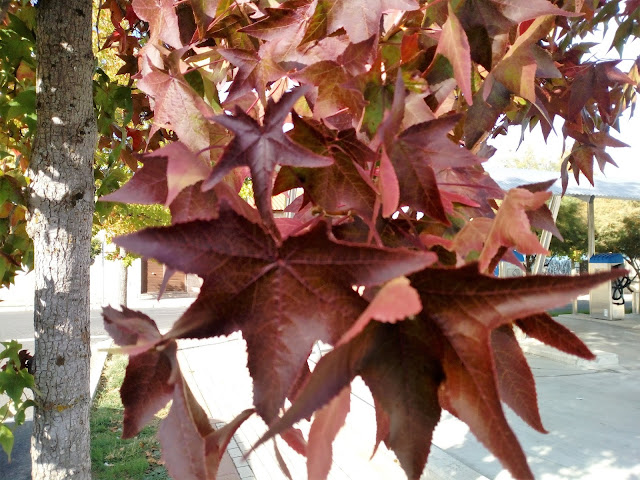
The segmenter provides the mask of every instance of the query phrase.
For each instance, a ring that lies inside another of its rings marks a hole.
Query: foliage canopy
[[[137,172],[123,188],[103,198],[108,201],[168,206],[173,225],[148,229],[116,239],[119,246],[205,279],[200,295],[168,333],[162,335],[148,316],[128,309],[104,311],[106,328],[130,358],[122,390],[125,436],[132,436],[171,399],[174,403],[159,432],[169,473],[180,479],[215,478],[218,462],[232,433],[254,410],[243,411],[223,429],[214,431],[181,375],[176,357],[178,338],[204,338],[241,331],[248,345],[248,367],[253,379],[255,410],[269,426],[263,441],[278,435],[307,457],[311,478],[325,478],[331,463],[312,446],[330,443],[338,428],[329,414],[316,414],[307,446],[293,425],[322,407],[344,413],[350,381],[360,375],[375,396],[378,440],[393,449],[409,479],[418,479],[428,458],[432,432],[443,408],[460,418],[516,478],[532,478],[525,456],[504,416],[502,400],[534,428],[544,432],[538,412],[533,377],[515,337],[515,328],[568,353],[593,358],[582,342],[544,313],[614,275],[497,279],[488,275],[499,260],[513,258],[512,248],[526,254],[545,252],[531,229],[550,225],[548,184],[527,185],[504,193],[481,166],[489,153],[483,141],[510,125],[539,125],[547,136],[556,117],[564,120],[563,134],[576,141],[560,168],[565,184],[569,172],[593,181],[593,166],[614,163],[606,148],[622,145],[607,132],[635,101],[638,61],[625,73],[614,62],[592,59],[584,35],[604,26],[619,29],[612,46],[621,51],[627,37],[637,34],[638,2],[475,0],[330,0],[244,1],[105,0],[114,29],[103,46],[116,49],[124,63],[119,73],[137,81],[127,95],[116,86],[109,98],[121,98],[125,118],[141,126],[118,128],[109,122],[105,144]],[[301,188],[303,192],[282,216],[273,213],[272,195]],[[311,372],[306,360],[318,340],[335,346]],[[249,175],[252,181],[256,209],[236,195]],[[145,150],[140,169],[129,153]]]

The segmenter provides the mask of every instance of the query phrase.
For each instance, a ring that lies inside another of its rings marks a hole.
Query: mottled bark
[[[34,430],[31,447],[34,479],[90,479],[89,414],[90,399],[89,388],[90,335],[89,326],[89,278],[91,229],[94,198],[92,162],[96,139],[96,132],[92,96],[93,55],[91,49],[91,0],[40,0],[37,15],[37,104],[38,126],[30,169],[31,186],[29,232],[34,241],[35,255],[35,375],[39,404],[34,413]]]
[[[119,265],[120,271],[119,278],[120,282],[119,289],[119,304],[123,306],[127,306],[128,280],[128,262],[125,262],[126,250],[120,247],[119,252]]]

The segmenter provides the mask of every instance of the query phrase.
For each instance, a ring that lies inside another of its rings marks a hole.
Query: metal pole
[[[595,253],[595,215],[594,202],[595,196],[590,196],[588,203],[588,213],[587,217],[588,225],[588,249],[587,256],[589,260]]]
[[[562,197],[559,195],[553,195],[549,206],[554,222],[557,218]],[[538,254],[534,262],[533,270],[533,274],[537,275],[542,273],[542,270],[544,266],[544,262],[547,256],[543,254]],[[549,247],[552,235],[549,231],[543,230],[541,235],[540,242],[544,249],[548,249]]]

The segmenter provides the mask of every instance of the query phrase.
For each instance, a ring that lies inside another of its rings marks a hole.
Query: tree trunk
[[[128,279],[128,266],[125,257],[127,253],[125,249],[121,248],[119,251],[120,281],[119,304],[126,307],[127,305]]]
[[[94,194],[92,165],[96,134],[92,95],[93,56],[91,49],[91,0],[39,0],[37,11],[37,129],[29,175],[32,179],[31,188],[29,230],[34,242],[35,256],[35,294],[34,313],[35,335],[35,378],[38,391],[31,450],[33,479],[90,479],[89,410],[90,311],[89,286],[90,246]]]

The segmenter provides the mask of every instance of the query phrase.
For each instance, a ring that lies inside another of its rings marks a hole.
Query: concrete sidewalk
[[[549,434],[543,435],[531,429],[508,410],[507,416],[526,453],[535,477],[546,480],[600,479],[623,480],[640,479],[640,354],[640,319],[632,317],[622,322],[591,321],[588,316],[559,316],[559,321],[579,335],[592,349],[618,356],[616,364],[578,364],[546,358],[544,352],[529,353],[528,358],[537,383],[541,416]],[[198,399],[205,407],[210,417],[229,422],[243,410],[252,406],[252,386],[246,364],[246,346],[240,334],[223,339],[214,339],[206,342],[180,341],[179,359],[184,374]],[[346,426],[341,431],[334,445],[334,464],[329,476],[330,480],[391,479],[405,480],[405,476],[392,453],[382,446],[370,461],[376,429],[372,398],[365,385],[357,378],[352,388],[352,403]],[[435,432],[431,454],[423,479],[440,479],[473,480],[511,478],[496,459],[472,436],[467,426],[445,412]],[[261,446],[244,461],[243,456],[267,429],[258,416],[252,416],[238,431],[229,452],[234,461],[241,479],[276,480],[286,479],[278,465],[272,444]],[[279,440],[278,447],[295,479],[306,479],[305,460]],[[302,422],[301,428],[306,434],[310,424]]]

